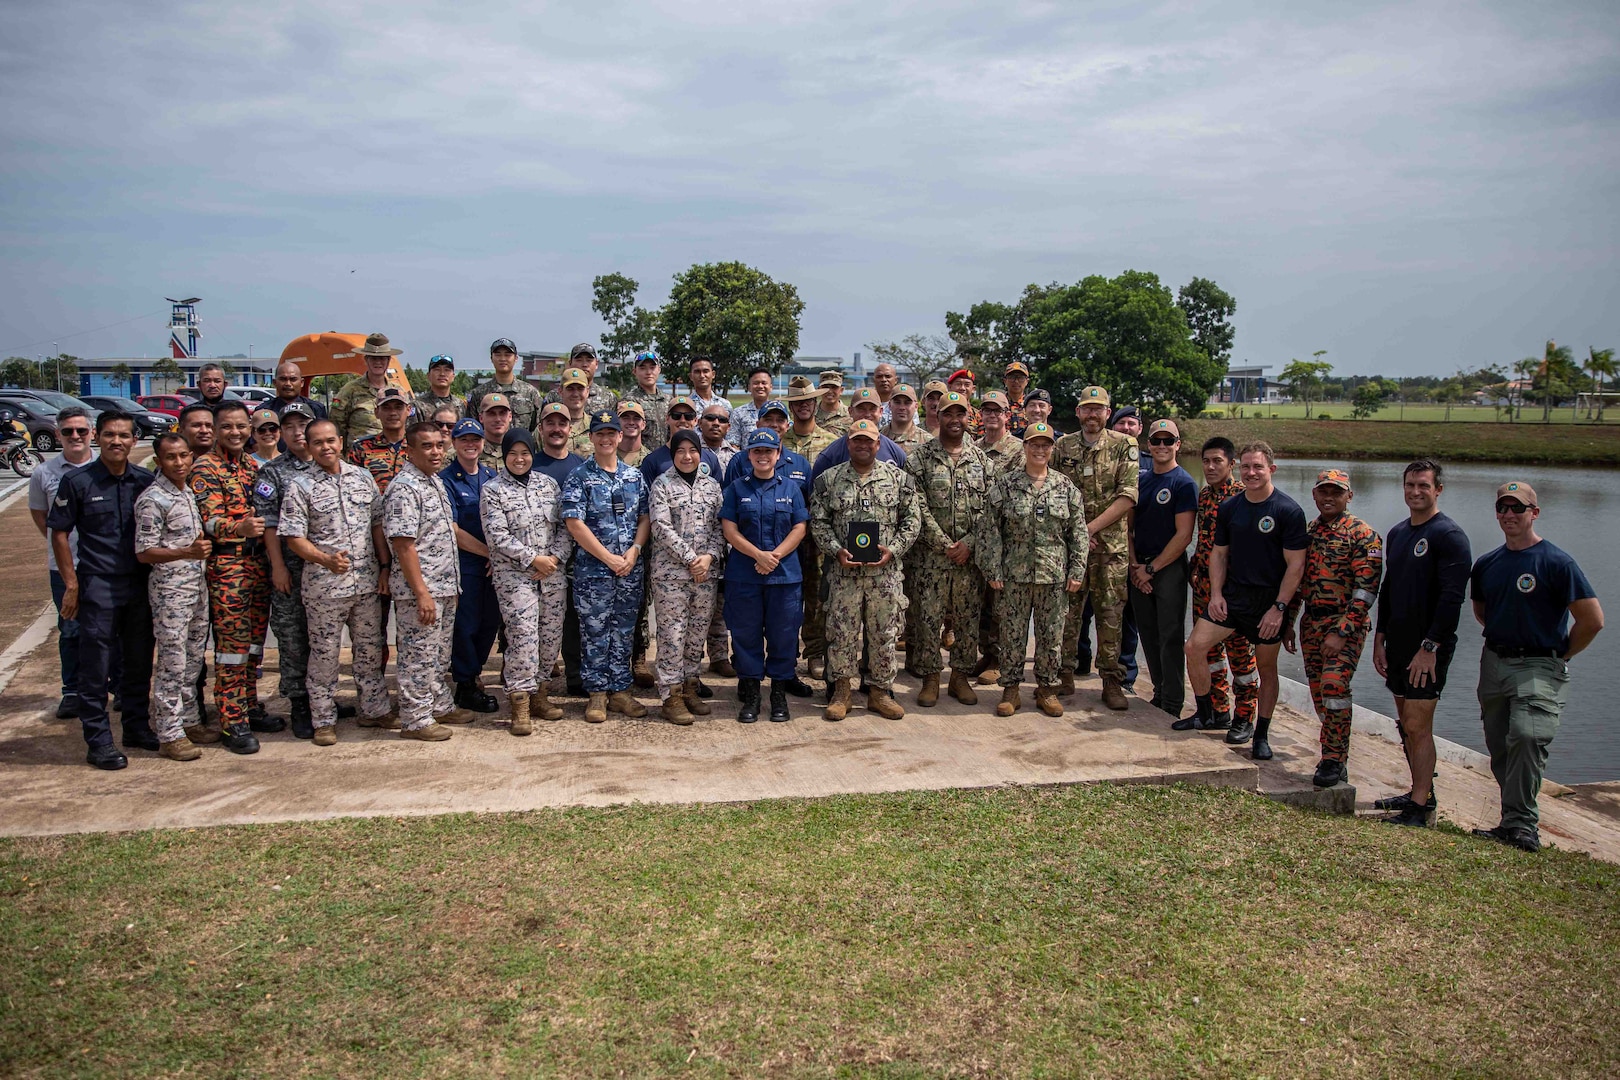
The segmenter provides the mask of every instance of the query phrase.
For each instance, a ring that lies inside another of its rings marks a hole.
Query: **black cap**
[[[514,342],[509,338],[502,337],[497,339],[491,343],[489,352],[492,354],[499,349],[506,349],[516,353],[517,351]]]

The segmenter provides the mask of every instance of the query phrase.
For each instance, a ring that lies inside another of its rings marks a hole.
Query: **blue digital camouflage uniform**
[[[631,664],[632,641],[644,584],[645,559],[626,575],[618,576],[582,547],[575,555],[574,585],[582,648],[581,681],[587,693],[614,693],[630,689],[633,680]],[[622,555],[633,545],[640,520],[648,514],[648,485],[640,470],[618,462],[610,474],[592,459],[577,467],[562,486],[562,515],[565,520],[578,518],[611,554]]]
[[[270,597],[270,625],[277,642],[279,671],[278,692],[289,699],[307,697],[306,681],[309,650],[307,616],[302,594],[303,561],[279,538],[280,513],[285,495],[293,479],[317,468],[312,462],[302,460],[291,453],[284,453],[259,469],[253,491],[253,512],[264,519],[266,530],[278,529],[277,545],[290,580],[289,591],[283,592],[272,586]]]

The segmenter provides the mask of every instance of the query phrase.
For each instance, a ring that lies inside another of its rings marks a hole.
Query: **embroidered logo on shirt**
[[[1519,576],[1516,582],[1516,587],[1521,593],[1528,594],[1533,592],[1537,585],[1537,581],[1534,575],[1527,573]]]
[[[1258,530],[1263,534],[1270,534],[1274,529],[1276,524],[1275,520],[1272,516],[1268,515],[1262,517],[1258,523]]]
[[[1413,549],[1413,555],[1416,557],[1421,557],[1425,555],[1429,549],[1429,543],[1427,538],[1420,538],[1416,543]]]
[[[1160,490],[1155,497],[1156,501],[1159,505],[1165,505],[1170,501],[1171,495],[1170,489],[1166,488]]]

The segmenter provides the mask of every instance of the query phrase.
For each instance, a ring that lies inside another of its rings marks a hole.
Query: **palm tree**
[[[1605,381],[1615,377],[1617,368],[1614,356],[1615,349],[1596,350],[1594,346],[1589,348],[1589,359],[1584,368],[1591,374],[1593,381],[1593,390],[1597,408],[1596,419],[1600,424],[1603,419],[1604,408],[1603,385]]]
[[[1514,364],[1513,369],[1515,377],[1514,391],[1510,396],[1510,414],[1515,421],[1521,417],[1525,385],[1533,382],[1536,373],[1541,365],[1541,361],[1534,357],[1527,357]]]

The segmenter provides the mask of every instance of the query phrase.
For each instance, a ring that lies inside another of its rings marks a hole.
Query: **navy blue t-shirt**
[[[554,458],[541,449],[534,452],[532,470],[547,475],[556,482],[560,489],[563,483],[572,472],[586,460],[583,456],[570,453],[561,458]]]
[[[1544,539],[1523,551],[1511,551],[1504,545],[1484,555],[1475,563],[1471,577],[1471,598],[1483,602],[1485,618],[1484,635],[1488,642],[1512,648],[1547,648],[1561,651],[1567,646],[1568,608],[1574,601],[1596,597],[1589,581],[1570,555]]]
[[[1308,547],[1307,523],[1303,509],[1291,498],[1276,488],[1263,502],[1251,502],[1243,491],[1224,501],[1218,509],[1214,545],[1228,548],[1226,584],[1253,590],[1279,589],[1287,570],[1284,551],[1302,551]]]
[[[1426,638],[1442,645],[1454,644],[1462,606],[1466,598],[1472,559],[1470,542],[1465,531],[1444,513],[1439,513],[1415,528],[1407,518],[1392,526],[1386,537],[1384,571],[1377,612],[1376,631],[1395,641],[1416,644]]]
[[[1196,513],[1199,489],[1196,481],[1179,465],[1163,475],[1146,469],[1139,476],[1139,495],[1134,514],[1135,551],[1138,561],[1146,563],[1158,557],[1176,534],[1176,516],[1181,513]]]

